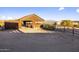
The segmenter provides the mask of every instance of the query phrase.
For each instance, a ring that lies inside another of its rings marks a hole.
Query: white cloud
[[[6,17],[4,16],[0,16],[1,21],[2,20],[6,19]]]
[[[16,18],[8,16],[0,16],[0,20],[9,20],[16,19]]]
[[[59,10],[60,11],[64,10],[64,7],[60,7]]]
[[[13,17],[7,17],[7,19],[13,19]]]
[[[76,12],[79,13],[79,9],[76,9]]]

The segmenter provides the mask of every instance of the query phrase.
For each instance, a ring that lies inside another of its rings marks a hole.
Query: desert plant
[[[73,22],[70,20],[64,20],[61,22],[61,26],[64,26],[64,30],[65,32],[65,27],[72,27],[73,26]]]
[[[0,26],[5,26],[3,25],[5,24],[0,22]]]
[[[41,29],[42,28],[46,30],[55,30],[55,26],[48,24],[45,24],[41,25]]]
[[[71,20],[64,20],[61,22],[61,26],[65,26],[70,27],[74,24],[73,23]]]

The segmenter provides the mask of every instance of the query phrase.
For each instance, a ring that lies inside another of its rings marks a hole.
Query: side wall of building
[[[18,29],[19,27],[19,26],[18,22],[5,22],[5,26],[4,24],[5,28],[6,29]]]

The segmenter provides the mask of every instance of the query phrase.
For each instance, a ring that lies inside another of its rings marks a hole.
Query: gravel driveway
[[[79,36],[73,36],[70,34],[65,33],[61,32],[46,33],[9,33],[8,31],[6,32],[5,30],[4,32],[0,32],[0,51],[6,52],[4,51],[11,52],[9,51],[14,52],[74,52],[79,51]]]

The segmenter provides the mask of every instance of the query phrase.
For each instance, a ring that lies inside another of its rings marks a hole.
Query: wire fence
[[[75,35],[79,35],[79,28],[71,27],[73,28],[67,28],[69,27],[66,28],[62,27],[64,28],[60,27],[56,27],[56,31],[64,32],[65,33],[69,33],[73,35],[74,36]]]

